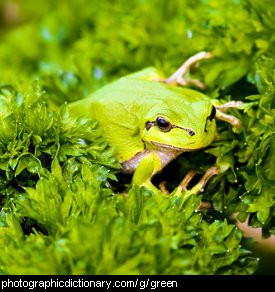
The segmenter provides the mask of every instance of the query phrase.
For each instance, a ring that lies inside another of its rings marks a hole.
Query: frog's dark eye
[[[171,130],[172,128],[172,127],[171,123],[164,118],[162,117],[157,117],[156,122],[156,124],[159,130],[163,132],[167,132]]]
[[[211,121],[215,118],[216,114],[216,109],[213,105],[212,110],[209,117],[207,118]]]

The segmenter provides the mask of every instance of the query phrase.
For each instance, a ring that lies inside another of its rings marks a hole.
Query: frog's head
[[[143,122],[142,135],[142,139],[145,143],[154,146],[152,147],[172,149],[179,151],[190,151],[205,147],[209,145],[213,141],[216,129],[216,125],[215,118],[216,110],[209,99],[196,99],[190,102],[188,99],[179,98],[175,99],[172,98],[153,107],[147,115]]]

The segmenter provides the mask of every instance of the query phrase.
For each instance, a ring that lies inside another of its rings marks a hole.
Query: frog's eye
[[[172,128],[172,127],[171,123],[164,118],[162,117],[157,117],[156,122],[155,122],[157,127],[158,127],[159,130],[163,132],[167,132],[171,130]]]

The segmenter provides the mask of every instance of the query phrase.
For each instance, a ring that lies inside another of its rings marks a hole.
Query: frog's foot
[[[204,89],[205,85],[201,82],[198,80],[194,80],[186,78],[184,78],[184,74],[185,76],[195,64],[202,60],[212,58],[212,54],[209,52],[200,52],[195,55],[191,57],[184,62],[179,69],[168,78],[164,81],[169,84],[170,84],[186,86],[186,85],[193,84],[200,88],[200,89]]]
[[[237,118],[231,115],[225,114],[226,111],[230,108],[240,108],[244,103],[241,101],[231,101],[229,102],[224,104],[220,106],[216,106],[216,117],[217,119],[225,121],[229,123],[234,127],[236,128],[240,128],[241,126],[241,121]]]
[[[205,172],[205,173],[198,183],[189,190],[188,191],[187,187],[189,183],[196,174],[196,172],[192,170],[189,172],[187,174],[181,182],[180,184],[175,190],[172,194],[178,196],[179,196],[183,193],[194,194],[198,195],[199,193],[203,192],[206,185],[211,178],[216,175],[220,173],[220,169],[218,166],[214,166],[210,168]]]

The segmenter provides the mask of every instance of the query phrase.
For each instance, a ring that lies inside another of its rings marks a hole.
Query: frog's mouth
[[[151,141],[151,145],[152,144],[158,148],[156,149],[163,149],[163,148],[180,152],[187,152],[192,151],[195,149],[183,148],[182,148],[174,146],[168,144],[164,144],[156,142]],[[187,146],[196,143],[194,142],[190,142],[192,143],[188,143]]]

